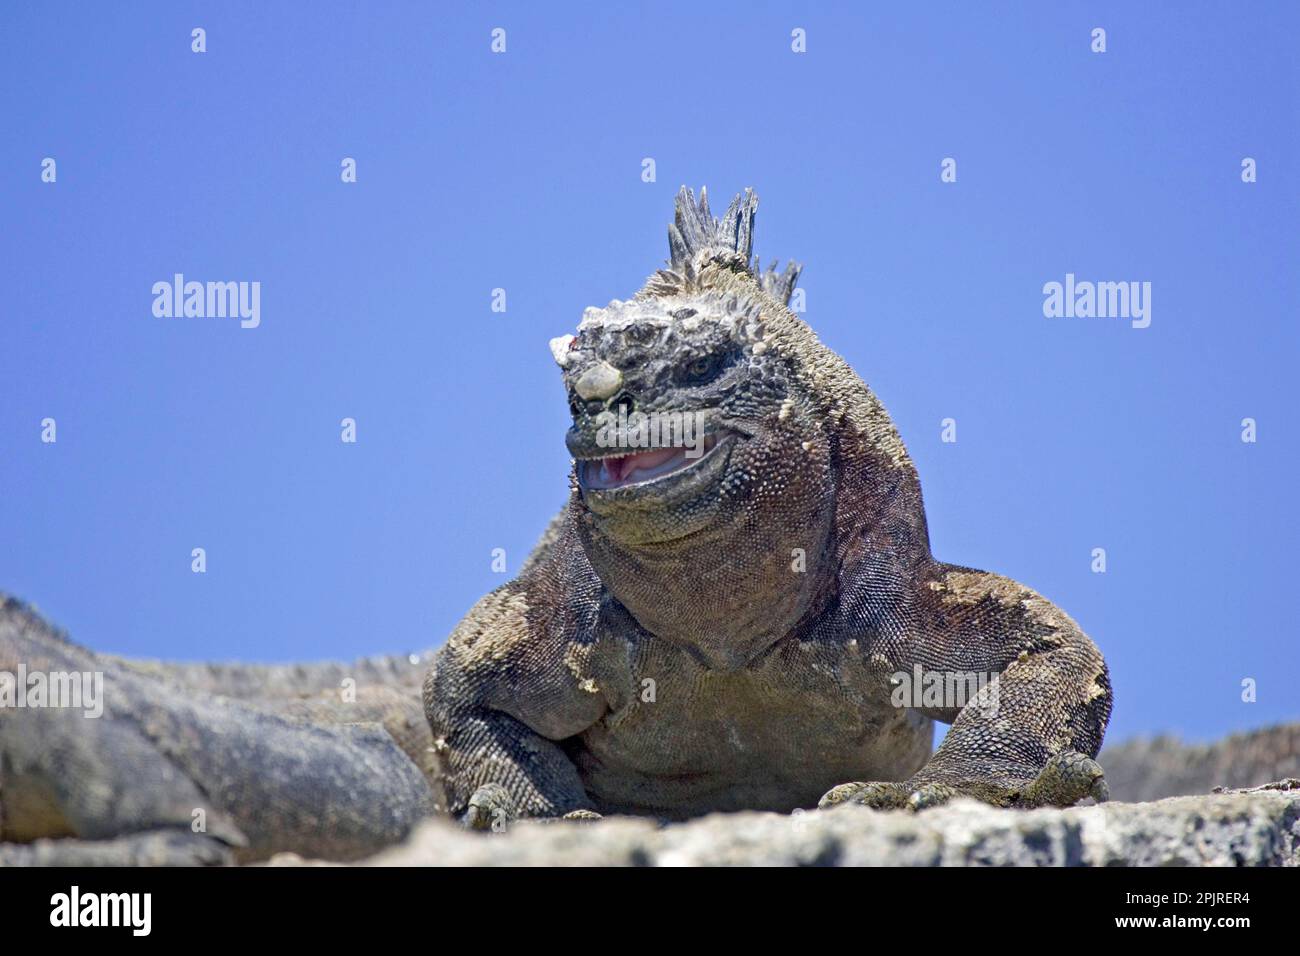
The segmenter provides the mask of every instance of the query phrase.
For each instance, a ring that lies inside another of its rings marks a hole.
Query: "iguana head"
[[[808,328],[787,307],[801,267],[762,270],[751,257],[756,198],[750,190],[734,199],[720,222],[711,215],[703,189],[699,201],[684,187],[677,197],[675,221],[669,228],[670,260],[632,299],[586,310],[576,334],[551,340],[552,353],[563,371],[573,422],[565,440],[574,460],[574,499],[585,547],[596,571],[640,621],[658,632],[675,624],[665,619],[663,588],[726,567],[757,580],[781,573],[786,580],[763,582],[773,600],[729,610],[718,586],[709,596],[736,630],[784,626],[806,606],[814,585],[789,577],[791,565],[803,559],[811,572],[825,550],[834,503],[830,440],[815,392],[817,370],[806,360],[824,351]],[[719,633],[718,660],[752,652]]]
[[[601,532],[629,546],[663,544],[705,531],[722,531],[763,488],[783,486],[780,455],[790,456],[789,440],[803,461],[800,396],[786,357],[773,350],[773,324],[798,322],[786,308],[800,269],[792,263],[781,275],[750,262],[756,198],[750,190],[732,202],[721,222],[711,216],[704,190],[698,203],[684,187],[677,199],[675,223],[669,229],[671,257],[667,268],[656,273],[633,299],[586,310],[576,335],[551,340],[553,355],[563,371],[573,423],[566,437],[581,498]]]

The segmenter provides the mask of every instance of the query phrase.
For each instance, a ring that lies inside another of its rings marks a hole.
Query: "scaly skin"
[[[1069,617],[1030,589],[994,574],[943,563],[931,555],[919,479],[897,431],[870,389],[787,308],[800,268],[762,271],[751,257],[755,196],[736,197],[721,224],[683,188],[670,232],[670,260],[633,299],[586,311],[577,334],[552,341],[574,417],[566,442],[575,460],[568,503],[518,577],[480,600],[439,653],[425,683],[425,703],[452,809],[472,827],[498,826],[512,818],[631,813],[675,819],[717,810],[788,809],[849,802],[918,809],[964,794],[1003,806],[1069,805],[1085,796],[1106,798],[1104,777],[1094,761],[1113,704],[1106,666],[1098,650]],[[627,475],[602,432],[620,411],[703,413],[710,451],[674,471]],[[973,672],[996,675],[997,701],[919,700],[895,707],[896,674]],[[953,724],[931,757],[932,718]]]
[[[82,708],[0,706],[0,866],[35,863],[57,865],[197,864],[262,860],[281,850],[338,861],[364,857],[401,840],[419,821],[436,811],[438,800],[420,766],[428,767],[431,742],[415,690],[399,659],[347,668],[330,664],[278,667],[175,665],[123,661],[93,653],[70,642],[21,603],[0,595],[0,680],[20,673],[103,673],[103,714],[93,718]],[[338,690],[342,676],[356,679],[356,701],[344,701]]]

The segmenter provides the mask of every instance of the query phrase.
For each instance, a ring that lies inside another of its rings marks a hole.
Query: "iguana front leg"
[[[594,817],[596,808],[584,788],[577,769],[559,742],[592,726],[607,709],[603,697],[580,684],[577,663],[590,644],[597,603],[594,594],[598,584],[589,570],[545,559],[483,598],[467,615],[435,658],[425,681],[424,700],[450,810],[472,829],[501,829],[516,818]],[[586,586],[566,591],[566,582],[578,576]]]
[[[939,564],[909,606],[912,627],[885,634],[878,649],[880,666],[900,678],[913,675],[918,664],[923,674],[962,675],[983,673],[993,678],[985,692],[959,709],[948,703],[919,709],[953,726],[929,762],[907,781],[845,784],[831,790],[820,801],[823,807],[851,801],[881,808],[898,807],[921,809],[963,794],[1000,806],[1068,806],[1089,795],[1101,801],[1108,796],[1104,776],[1095,760],[1110,713],[1113,699],[1106,667],[1100,652],[1069,617],[1035,592],[999,575]]]
[[[510,715],[479,708],[474,712],[461,712],[448,720],[448,737],[439,739],[439,752],[444,755],[451,812],[463,815],[461,820],[468,828],[480,830],[501,830],[520,817],[552,818],[595,814],[594,807],[583,787],[576,768],[556,742],[547,740]]]

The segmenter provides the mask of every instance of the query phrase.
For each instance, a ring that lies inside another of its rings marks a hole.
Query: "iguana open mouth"
[[[686,447],[652,449],[642,452],[584,460],[579,463],[579,479],[583,487],[592,490],[607,490],[649,483],[692,467],[706,459],[719,442],[719,434],[705,435],[702,454],[690,455]]]

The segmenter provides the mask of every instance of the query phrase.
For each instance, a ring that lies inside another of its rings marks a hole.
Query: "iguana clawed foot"
[[[1090,795],[1098,804],[1109,800],[1109,790],[1102,768],[1092,759],[1076,751],[1065,751],[1052,757],[1034,780],[1026,787],[1017,803],[1023,806],[1048,806],[1067,807]]]
[[[491,783],[479,787],[471,796],[461,823],[468,829],[503,832],[520,817],[510,792],[502,784]],[[557,817],[536,817],[537,822],[591,822],[603,819],[602,815],[591,809],[576,809]]]
[[[902,809],[919,810],[944,803],[959,794],[959,790],[946,784],[902,782],[858,782],[842,784],[827,792],[818,803],[819,808],[826,809],[849,803],[867,806],[876,809]]]
[[[1053,756],[1035,778],[1020,786],[1011,786],[994,779],[946,782],[928,781],[916,778],[900,782],[858,782],[842,784],[831,789],[818,802],[819,809],[827,809],[849,803],[867,806],[876,809],[905,809],[916,811],[943,804],[957,796],[967,796],[996,806],[1030,808],[1044,806],[1069,807],[1088,796],[1100,803],[1110,798],[1103,770],[1094,760],[1079,752],[1070,750]]]
[[[603,819],[602,815],[596,811],[585,809],[579,809],[565,813],[559,820],[574,822],[593,822]]]
[[[467,810],[462,818],[462,823],[467,829],[503,832],[518,815],[510,792],[501,784],[491,783],[478,787],[469,799]]]

